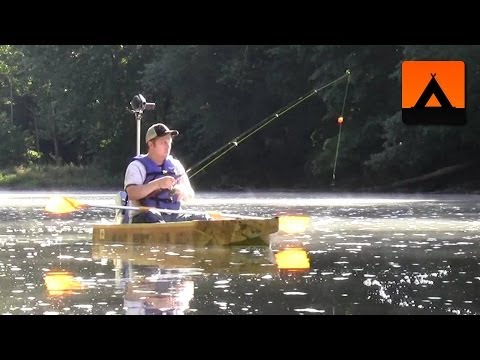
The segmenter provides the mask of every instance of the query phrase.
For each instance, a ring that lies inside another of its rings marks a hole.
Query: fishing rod
[[[238,136],[227,143],[186,170],[184,174],[189,174],[194,169],[201,167],[191,175],[188,175],[190,179],[199,173],[230,151],[235,148],[241,143],[279,117],[314,95],[337,82],[351,75],[351,71],[347,69],[344,75],[319,88],[311,90],[310,92],[285,106],[255,125],[248,129]],[[206,161],[207,163],[203,165]]]

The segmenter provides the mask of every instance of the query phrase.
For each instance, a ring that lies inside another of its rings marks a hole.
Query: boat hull
[[[263,246],[269,244],[271,234],[278,232],[279,228],[279,217],[248,219],[218,219],[207,221],[192,221],[146,224],[93,224],[93,241],[124,243],[135,245],[150,244],[154,242],[159,244],[172,245],[210,246],[255,245]]]

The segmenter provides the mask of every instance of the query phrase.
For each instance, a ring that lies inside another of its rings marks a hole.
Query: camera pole
[[[136,122],[137,134],[136,153],[137,156],[140,155],[140,147],[141,129],[141,123],[142,113],[137,111],[135,113]]]

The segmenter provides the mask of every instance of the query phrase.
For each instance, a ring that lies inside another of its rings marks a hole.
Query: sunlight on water
[[[241,205],[245,204],[249,205],[276,206],[281,206],[326,207],[330,206],[334,207],[383,205],[400,204],[422,202],[435,202],[436,200],[430,199],[398,198],[399,199],[373,197],[369,198],[347,197],[331,197],[331,195],[313,198],[310,197],[298,198],[298,193],[292,197],[269,195],[260,197],[254,194],[249,197],[248,194],[239,196],[238,198],[229,196],[228,203],[234,205]],[[223,203],[221,198],[215,197],[216,198],[202,197],[195,200],[192,204],[199,205],[215,205]]]
[[[342,195],[299,193],[202,193],[189,205],[195,209],[216,210],[241,214],[266,215],[286,213],[307,214],[311,217],[311,226],[303,234],[275,234],[270,248],[253,248],[246,246],[222,249],[131,243],[98,244],[91,241],[92,224],[110,220],[114,216],[111,209],[89,209],[62,216],[51,216],[42,211],[46,202],[54,193],[26,193],[0,192],[0,314],[104,314],[113,315],[136,314],[346,314],[480,314],[480,264],[478,260],[480,232],[478,196],[396,196]],[[305,269],[284,268],[275,262],[276,257],[273,253],[283,246],[304,246],[308,258],[301,254]],[[113,193],[80,193],[61,193],[91,204],[106,205],[113,204]]]

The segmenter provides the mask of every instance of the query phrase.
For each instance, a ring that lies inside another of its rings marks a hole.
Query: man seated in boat
[[[207,214],[168,213],[168,210],[181,210],[181,203],[193,198],[195,194],[184,168],[181,162],[170,155],[173,138],[180,133],[176,130],[171,130],[164,124],[158,123],[151,126],[147,131],[145,140],[148,147],[148,152],[133,158],[126,170],[124,182],[124,187],[132,204],[138,206],[145,206],[160,209],[160,211],[135,212],[129,215],[133,223],[150,223],[195,220],[210,220]]]

